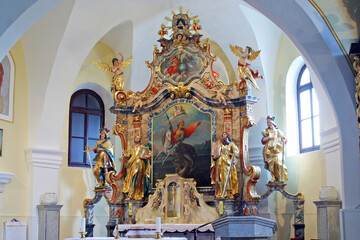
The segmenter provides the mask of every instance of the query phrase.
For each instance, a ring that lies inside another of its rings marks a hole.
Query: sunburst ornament
[[[201,30],[201,26],[199,24],[199,20],[197,15],[192,17],[189,16],[190,9],[185,12],[187,13],[183,13],[183,9],[181,6],[179,9],[179,14],[172,10],[173,11],[171,11],[173,15],[172,18],[168,17],[165,17],[165,20],[171,22],[171,27],[168,27],[163,24],[161,26],[161,30],[158,32],[162,39],[167,32],[166,29],[173,29],[173,33],[169,36],[173,39],[178,39],[179,41],[183,41],[190,38],[191,36],[195,35],[199,35],[199,30]]]

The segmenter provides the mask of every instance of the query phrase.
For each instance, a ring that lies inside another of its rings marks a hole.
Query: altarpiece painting
[[[179,103],[166,105],[164,110],[161,109],[159,113],[155,112],[152,116],[152,124],[151,132],[153,155],[153,170],[152,183],[154,188],[157,180],[164,179],[166,174],[177,174],[182,177],[190,178],[194,178],[198,187],[210,187],[211,144],[212,142],[212,115],[214,112],[210,109],[199,110],[195,105],[201,106],[191,101],[193,104],[179,101],[174,101]]]

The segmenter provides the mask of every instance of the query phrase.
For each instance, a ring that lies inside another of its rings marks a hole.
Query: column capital
[[[63,159],[62,157],[65,153],[65,151],[57,149],[39,148],[29,148],[25,150],[26,157],[26,161],[29,167],[34,167],[47,168],[58,169],[61,167]]]

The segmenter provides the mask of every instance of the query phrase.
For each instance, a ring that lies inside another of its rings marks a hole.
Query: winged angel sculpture
[[[239,57],[238,64],[238,68],[237,72],[240,80],[242,79],[246,79],[250,81],[253,87],[259,90],[259,88],[257,84],[255,79],[258,78],[262,78],[264,77],[260,76],[257,70],[253,70],[250,68],[250,64],[247,63],[247,60],[252,61],[256,59],[261,51],[262,50],[254,51],[253,51],[251,47],[247,46],[246,45],[245,51],[242,47],[236,46],[232,46],[230,43],[230,48],[233,53],[237,56]]]
[[[108,64],[104,63],[99,63],[93,60],[92,63],[97,67],[102,70],[106,72],[110,72],[114,73],[114,75],[112,79],[112,84],[111,88],[113,92],[118,91],[124,91],[124,80],[123,71],[131,64],[132,60],[132,56],[125,60],[124,61],[123,54],[119,53],[121,58],[120,60],[114,57],[112,61],[113,67],[110,67]]]

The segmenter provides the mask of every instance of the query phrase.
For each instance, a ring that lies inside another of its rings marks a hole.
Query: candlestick
[[[129,216],[132,216],[133,214],[133,206],[131,202],[129,204]]]
[[[161,232],[155,232],[156,236],[155,235],[155,239],[161,239]]]
[[[156,217],[156,232],[161,232],[161,217]]]
[[[81,231],[79,232],[85,232],[86,230],[86,218],[82,218],[81,225]]]
[[[223,201],[220,201],[219,204],[219,214],[222,215],[223,215]]]
[[[118,225],[119,223],[117,218],[116,220],[115,233],[116,231],[114,238],[116,239],[120,239],[118,227]]]
[[[87,232],[80,232],[81,237],[79,238],[81,239],[85,239],[86,237]]]

